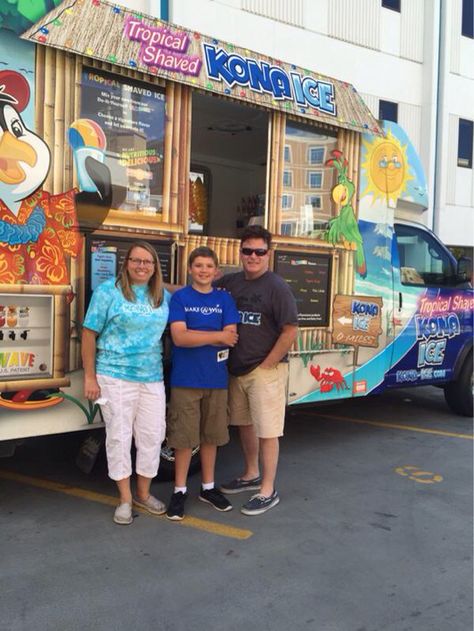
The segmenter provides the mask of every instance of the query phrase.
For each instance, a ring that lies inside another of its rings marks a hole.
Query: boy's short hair
[[[191,267],[194,260],[198,257],[202,257],[211,258],[216,266],[218,266],[218,258],[215,252],[210,248],[206,246],[201,246],[194,249],[190,254],[188,258],[188,267]]]
[[[256,224],[256,225],[247,226],[243,231],[240,240],[240,246],[247,240],[252,239],[263,239],[267,245],[268,249],[272,248],[271,247],[272,239],[272,234],[266,229],[262,226]]]

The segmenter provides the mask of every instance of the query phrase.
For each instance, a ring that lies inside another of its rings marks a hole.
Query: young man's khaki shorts
[[[281,362],[275,368],[269,369],[257,367],[249,373],[238,377],[230,376],[229,385],[229,413],[231,425],[254,425],[257,438],[271,438],[283,436],[286,401],[286,397],[288,374],[288,364]]]
[[[228,393],[227,389],[209,389],[176,387],[171,389],[171,396],[168,409],[167,424],[167,442],[170,447],[177,449],[193,448],[202,443],[219,446],[226,444],[229,440],[227,406]]]

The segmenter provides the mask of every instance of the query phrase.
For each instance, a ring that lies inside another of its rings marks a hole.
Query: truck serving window
[[[400,276],[402,285],[429,286],[447,286],[454,285],[455,272],[453,263],[448,252],[430,233],[414,226],[399,224],[395,224],[395,231],[400,264]]]

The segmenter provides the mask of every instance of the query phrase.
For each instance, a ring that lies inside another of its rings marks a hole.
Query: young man
[[[295,298],[286,282],[280,277],[269,270],[271,234],[261,226],[249,226],[243,232],[240,251],[243,272],[226,275],[213,284],[230,292],[236,303],[241,317],[238,329],[239,337],[237,345],[231,350],[228,369],[230,374],[229,393],[230,425],[238,425],[245,464],[242,476],[220,486],[220,490],[227,495],[252,490],[260,490],[241,507],[241,512],[247,515],[257,515],[265,512],[279,503],[279,497],[274,485],[279,455],[279,437],[283,435],[288,370],[287,355],[297,336],[297,311]],[[262,478],[259,473],[259,453],[262,466]]]
[[[227,423],[227,397],[228,379],[227,362],[229,351],[237,342],[237,325],[239,317],[234,301],[228,293],[216,290],[211,286],[217,271],[218,260],[214,251],[206,247],[200,247],[192,251],[187,265],[192,284],[177,291],[171,298],[169,319],[173,343],[171,378],[171,396],[168,414],[168,446],[175,448],[175,488],[165,515],[171,520],[182,520],[184,516],[184,507],[187,496],[187,478],[193,447],[200,445],[202,477],[202,487],[199,499],[220,511],[229,511],[233,506],[214,485],[214,473],[217,447],[226,444],[229,439]]]

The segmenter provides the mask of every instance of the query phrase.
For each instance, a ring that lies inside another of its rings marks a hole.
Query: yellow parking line
[[[359,424],[364,424],[373,426],[417,432],[464,439],[473,440],[474,436],[471,434],[467,434],[443,431],[444,430],[428,429],[415,426],[381,422],[362,419],[357,419],[350,417],[320,413],[312,413],[314,414],[303,413],[302,415],[309,417],[317,416],[318,417],[342,421]]]
[[[117,498],[115,497],[60,483],[33,477],[5,470],[0,470],[0,478],[32,486],[73,496],[111,506],[117,506]],[[186,516],[183,521],[177,523],[176,525],[194,528],[200,530],[217,535],[237,539],[244,540],[249,538],[253,535],[252,531],[225,525],[219,523],[192,517]],[[145,510],[134,506],[134,510],[152,517],[162,519],[166,518],[163,516],[152,515]]]

